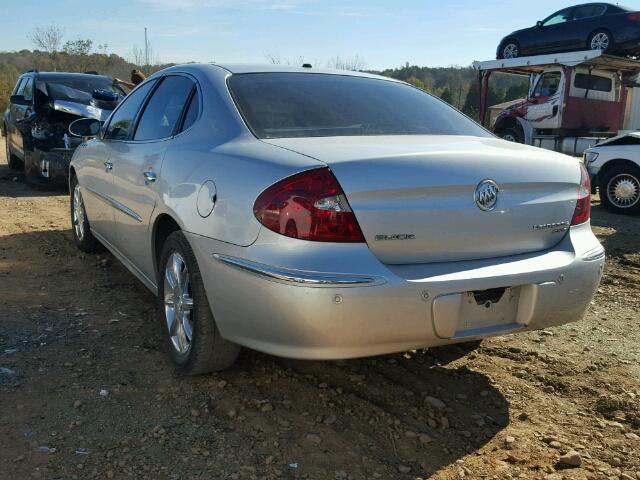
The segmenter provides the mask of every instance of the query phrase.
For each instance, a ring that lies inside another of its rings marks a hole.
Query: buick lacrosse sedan
[[[102,126],[97,120],[81,119],[69,128],[73,134],[89,138],[76,150],[70,166],[71,214],[75,244],[87,253],[102,244],[159,297],[159,315],[173,362],[185,373],[195,374],[227,368],[234,362],[242,346],[280,356],[311,359],[332,359],[366,356],[482,339],[489,336],[543,328],[580,319],[599,284],[605,253],[590,229],[590,180],[581,162],[567,156],[500,140],[442,101],[405,83],[373,75],[276,66],[192,65],[171,67],[152,76],[130,93]]]

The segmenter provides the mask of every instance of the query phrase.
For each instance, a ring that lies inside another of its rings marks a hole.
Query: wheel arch
[[[153,225],[152,234],[152,248],[154,267],[155,271],[157,272],[163,247],[166,240],[170,234],[176,231],[182,231],[182,228],[172,215],[167,213],[161,213],[156,218]]]
[[[498,50],[499,55],[498,55],[500,59],[504,59],[503,50],[504,52],[504,48],[509,42],[513,42],[518,46],[519,52],[519,57],[520,55],[521,51],[521,46],[520,42],[517,37],[513,36],[509,36],[505,38],[504,38],[499,45]]]
[[[531,125],[527,120],[520,117],[514,116],[506,116],[502,118],[499,118],[495,125],[493,130],[496,134],[505,129],[512,128],[519,128],[523,134],[524,144],[531,145],[533,138],[533,129]]]
[[[613,33],[609,28],[605,27],[597,27],[599,28],[595,28],[588,34],[587,39],[586,45],[587,49],[590,49],[590,44],[591,38],[596,32],[603,31],[609,34],[614,45],[615,45],[615,37]],[[610,50],[611,46],[609,49]]]
[[[598,177],[602,177],[604,174],[613,168],[620,166],[632,167],[633,168],[640,169],[640,165],[638,163],[628,159],[622,158],[616,158],[606,161],[600,168],[598,172]]]

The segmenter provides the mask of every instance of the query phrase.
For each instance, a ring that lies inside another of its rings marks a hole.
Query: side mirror
[[[538,28],[542,28],[543,27],[543,23],[542,21],[538,21],[537,20],[536,25]]]
[[[84,118],[76,120],[69,125],[69,133],[73,136],[87,138],[95,137],[100,131],[102,123],[98,119]]]
[[[26,100],[23,95],[11,95],[10,99],[10,103],[17,105],[21,105],[26,106],[31,104],[30,100]]]

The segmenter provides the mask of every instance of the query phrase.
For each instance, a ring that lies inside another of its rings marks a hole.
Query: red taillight
[[[580,162],[581,176],[580,186],[578,192],[578,198],[571,223],[572,226],[581,224],[586,222],[590,219],[591,203],[590,205],[591,195],[591,189],[589,175],[584,164]]]
[[[634,12],[627,15],[627,19],[634,22],[640,22],[640,12]]]
[[[259,195],[254,204],[254,214],[261,224],[273,231],[289,237],[307,240],[327,242],[365,242],[364,238],[356,219],[338,182],[327,167],[303,172],[287,178],[269,187]]]

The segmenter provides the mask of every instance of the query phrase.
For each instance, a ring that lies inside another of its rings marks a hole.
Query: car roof
[[[213,68],[221,68],[232,74],[273,73],[289,73],[320,74],[349,76],[380,79],[388,81],[400,82],[400,81],[389,77],[356,71],[338,70],[310,67],[312,68],[285,65],[263,64],[222,63],[221,63],[190,63],[188,64],[176,65],[155,73],[164,74],[174,72],[203,72]]]
[[[22,76],[35,76],[39,80],[48,81],[46,80],[67,79],[86,79],[88,80],[98,78],[106,80],[112,80],[112,77],[104,75],[89,74],[85,73],[63,72],[27,72]]]

